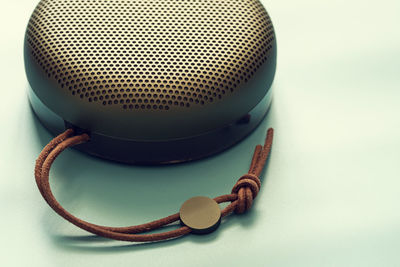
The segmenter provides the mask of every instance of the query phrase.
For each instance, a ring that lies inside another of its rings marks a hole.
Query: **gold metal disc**
[[[189,199],[183,203],[180,209],[180,217],[181,223],[187,226],[192,229],[192,233],[197,234],[205,234],[209,233],[213,231],[219,226],[221,219],[221,211],[219,206],[217,202],[210,198],[202,196],[198,196]]]

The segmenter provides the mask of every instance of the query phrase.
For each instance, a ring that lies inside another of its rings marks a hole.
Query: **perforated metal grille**
[[[159,109],[164,110],[208,104],[223,98],[245,83],[266,60],[274,38],[274,33],[270,19],[262,5],[256,0],[141,0],[42,0],[36,8],[29,22],[27,33],[27,41],[33,56],[48,77],[55,80],[63,90],[67,90],[73,95],[87,101],[104,105],[117,105],[125,109]]]

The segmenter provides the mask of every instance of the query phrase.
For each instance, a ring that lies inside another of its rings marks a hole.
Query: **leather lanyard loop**
[[[76,217],[63,208],[54,196],[51,190],[49,182],[49,174],[51,166],[59,154],[67,148],[71,147],[90,140],[90,136],[86,134],[74,135],[74,129],[68,129],[53,139],[42,151],[36,160],[35,171],[35,179],[40,192],[50,207],[63,218],[82,229],[100,236],[117,240],[136,242],[140,242],[159,241],[179,237],[191,233],[192,229],[187,226],[182,226],[177,229],[161,233],[145,234],[140,234],[157,229],[177,221],[180,219],[179,212],[157,220],[136,226],[120,227],[111,227],[98,225],[87,222]],[[265,165],[267,159],[270,152],[273,138],[273,128],[268,129],[266,138],[263,146],[259,145],[256,146],[248,173],[242,176],[233,187],[231,194],[222,195],[214,198],[217,203],[232,202],[221,211],[221,218],[233,212],[238,213],[243,213],[251,208],[253,201],[260,189],[261,183],[259,177]]]

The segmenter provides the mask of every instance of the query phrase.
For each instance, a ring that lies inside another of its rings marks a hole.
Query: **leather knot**
[[[239,214],[244,213],[252,207],[253,200],[257,195],[260,189],[261,185],[260,179],[256,175],[248,173],[239,178],[239,179],[232,189],[232,194],[237,194],[238,198],[237,199],[238,203],[234,211]]]

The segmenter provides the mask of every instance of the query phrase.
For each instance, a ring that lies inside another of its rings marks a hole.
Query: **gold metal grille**
[[[266,60],[275,37],[270,19],[260,2],[256,0],[88,0],[41,0],[28,23],[27,40],[31,53],[49,79],[54,79],[63,90],[68,90],[71,94],[94,104],[105,105],[118,105],[124,109],[149,109],[168,110],[172,108],[184,108],[196,105],[206,105],[221,99],[242,87]]]

